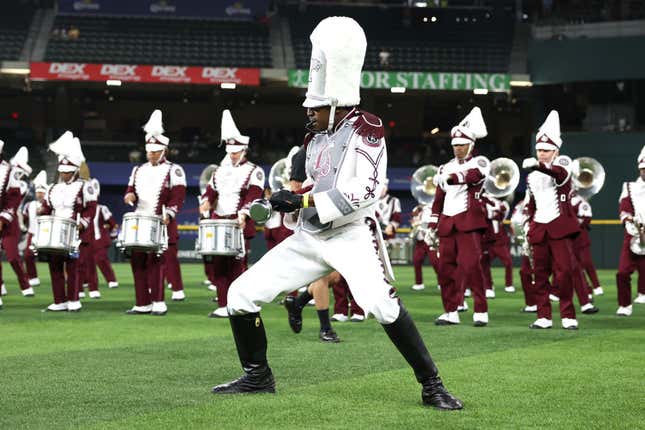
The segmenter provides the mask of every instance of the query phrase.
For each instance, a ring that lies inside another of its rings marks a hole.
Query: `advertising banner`
[[[58,0],[58,13],[69,14],[98,14],[121,15],[138,15],[168,17],[191,17],[236,20],[251,20],[256,17],[265,15],[267,10],[269,0],[213,0],[209,1],[199,0],[138,0],[134,1],[128,0]]]
[[[505,91],[510,89],[510,75],[506,74],[466,73],[419,72],[371,71],[363,71],[361,78],[361,87],[367,89],[389,89],[393,87],[402,87],[412,90],[463,90],[486,89],[493,91]],[[288,70],[288,87],[306,88],[308,83],[309,70]]]
[[[31,71],[29,77],[33,80],[54,81],[58,80],[73,81],[96,81],[119,80],[123,82],[156,83],[201,84],[211,84],[232,83],[249,86],[258,86],[260,82],[260,68],[201,67],[176,66],[168,65],[137,65],[115,64],[63,63],[47,63],[37,62],[30,65]]]

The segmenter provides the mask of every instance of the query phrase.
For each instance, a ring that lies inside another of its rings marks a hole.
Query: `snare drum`
[[[412,261],[412,240],[408,238],[394,238],[387,242],[388,253],[392,264],[410,264]]]
[[[245,253],[244,244],[244,239],[237,220],[223,219],[208,219],[199,221],[199,232],[195,247],[198,254],[203,255],[236,256]]]
[[[70,254],[77,250],[78,244],[78,231],[76,222],[71,219],[52,216],[39,216],[37,219],[37,230],[33,244],[36,249],[42,253],[65,254]]]
[[[125,250],[142,251],[146,252],[159,251],[165,244],[164,226],[160,216],[143,214],[134,212],[124,214],[118,242],[118,247]]]

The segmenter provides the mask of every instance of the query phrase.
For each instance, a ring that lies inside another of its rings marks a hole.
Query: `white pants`
[[[233,282],[228,293],[228,312],[232,315],[259,312],[261,308],[257,304],[270,302],[281,293],[286,293],[309,284],[334,270],[338,271],[346,280],[353,296],[359,306],[366,311],[374,315],[377,321],[383,324],[392,323],[398,318],[400,307],[397,299],[391,296],[392,287],[386,280],[383,267],[379,257],[376,242],[369,225],[362,221],[358,221],[320,234],[312,234],[299,230],[268,252],[254,265]]]

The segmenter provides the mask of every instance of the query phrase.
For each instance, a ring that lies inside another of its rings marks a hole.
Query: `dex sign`
[[[63,63],[30,63],[30,76],[31,80],[50,81],[62,80],[67,81],[96,81],[119,80],[125,82],[159,83],[198,84],[210,84],[233,83],[239,85],[258,86],[260,82],[260,69],[254,68],[206,67],[196,67],[165,65],[137,65],[115,64]]]

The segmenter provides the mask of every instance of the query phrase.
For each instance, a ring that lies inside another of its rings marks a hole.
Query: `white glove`
[[[522,164],[522,168],[525,169],[531,169],[536,168],[539,164],[538,160],[536,158],[532,157],[531,158],[527,158],[523,160]]]
[[[429,227],[426,231],[423,241],[429,246],[432,246],[436,241],[436,236],[437,234],[436,229],[430,228]]]
[[[628,234],[632,236],[638,236],[639,234],[638,228],[636,226],[633,222],[629,221],[628,221],[626,222],[625,223],[625,229]]]

